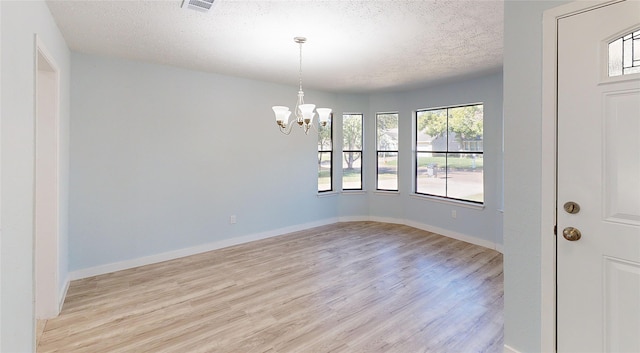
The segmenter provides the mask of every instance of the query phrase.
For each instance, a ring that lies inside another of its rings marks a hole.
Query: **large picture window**
[[[363,114],[343,114],[343,171],[342,190],[362,190],[362,161],[363,139]]]
[[[377,150],[376,185],[377,190],[394,191],[398,191],[398,113],[378,113],[376,116],[376,140]]]
[[[331,114],[328,121],[325,126],[319,126],[318,137],[318,192],[327,192],[333,190],[332,155],[333,151],[333,131],[332,116]]]
[[[416,135],[415,139],[416,153],[415,193],[478,203],[484,203],[483,160],[483,104],[478,104],[462,106],[416,111]]]

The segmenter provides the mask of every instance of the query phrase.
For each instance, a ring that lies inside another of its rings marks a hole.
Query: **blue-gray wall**
[[[317,198],[316,152],[318,142],[311,136],[305,136],[298,128],[289,136],[280,135],[270,106],[296,102],[290,87],[171,67],[72,53],[71,196],[70,268],[77,270],[219,241],[234,237],[337,217],[337,198]],[[336,95],[307,91],[306,98],[320,106],[337,106]],[[229,224],[230,215],[237,215],[237,224]]]
[[[541,352],[541,346],[541,235],[541,145],[554,142],[541,140],[542,124],[542,23],[544,11],[563,4],[568,1],[505,1],[504,89],[504,138],[505,142],[504,169],[504,242],[505,254],[504,261],[505,283],[505,344],[520,352]]]
[[[397,111],[399,115],[399,195],[395,197],[385,193],[372,193],[369,199],[369,211],[372,216],[400,218],[408,220],[409,224],[417,223],[472,237],[486,244],[502,245],[502,74],[499,72],[494,74],[445,85],[407,92],[376,94],[370,96],[370,111],[367,122],[368,134],[367,148],[371,151],[375,150],[375,114],[379,112]],[[469,104],[472,103],[484,103],[484,207],[480,209],[455,202],[444,202],[413,195],[413,147],[412,142],[415,137],[414,112],[419,109]],[[375,189],[375,153],[369,153],[366,160],[369,170],[367,182],[371,189]],[[457,218],[451,218],[451,210],[456,210]]]
[[[35,45],[34,38],[36,34],[53,57],[60,70],[60,149],[59,153],[60,163],[60,203],[59,244],[60,266],[58,270],[60,291],[65,287],[67,279],[68,190],[69,136],[69,92],[70,52],[44,1],[0,1],[1,13],[1,69],[2,73],[1,120],[2,127],[1,136],[1,206],[0,294],[0,352],[34,352],[34,330],[33,245],[35,141],[34,137],[35,117]]]
[[[338,220],[367,218],[402,222],[417,226],[432,227],[487,244],[501,244],[501,119],[501,73],[416,91],[379,94],[338,94],[306,90],[308,101],[334,108],[336,119],[336,150],[340,150],[340,117],[343,111],[365,113],[365,192],[316,196],[316,140],[297,131],[286,137],[278,133],[270,108],[274,104],[292,105],[297,88],[170,67],[69,52],[44,2],[0,2],[1,6],[2,54],[2,208],[0,332],[0,351],[33,351],[33,127],[34,33],[38,33],[64,73],[61,82],[62,162],[61,189],[62,207],[60,280],[66,281],[67,265],[74,271],[274,230]],[[486,204],[482,210],[411,196],[411,112],[415,109],[472,102],[485,102],[485,156]],[[376,111],[398,111],[400,115],[400,193],[392,195],[375,193],[374,120]],[[238,223],[230,226],[228,217],[236,214]],[[457,209],[457,221],[450,219],[451,209]],[[66,205],[69,194],[68,231]],[[70,158],[70,172],[65,171]]]
[[[308,90],[305,97],[319,106],[331,106],[335,113],[335,150],[341,149],[341,116],[344,111],[365,113],[365,192],[316,196],[316,140],[314,135],[306,136],[296,129],[290,136],[280,135],[272,117],[271,105],[293,103],[296,90],[292,87],[158,65],[72,53],[72,85],[70,233],[70,269],[74,271],[111,264],[293,226],[348,219],[377,218],[430,227],[475,239],[490,245],[501,244],[500,194],[501,186],[502,76],[498,74],[418,91],[370,96],[331,94]],[[486,203],[483,210],[411,196],[411,111],[419,108],[469,103],[485,102],[485,161]],[[401,189],[398,196],[375,194],[375,112],[391,110],[401,111]],[[229,225],[230,215],[237,215],[237,224]],[[459,211],[455,221],[450,215],[452,208]],[[336,178],[334,185],[340,188],[340,179]],[[391,99],[399,104],[383,104]],[[340,169],[338,153],[335,168]]]

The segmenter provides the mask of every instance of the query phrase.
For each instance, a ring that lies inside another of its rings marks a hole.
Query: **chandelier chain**
[[[299,88],[301,92],[302,90],[302,48],[303,42],[300,42],[299,45]]]

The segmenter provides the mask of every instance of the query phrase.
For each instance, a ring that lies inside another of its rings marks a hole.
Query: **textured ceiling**
[[[386,1],[276,1],[216,0],[209,13],[181,8],[182,0],[152,1],[123,1],[85,0],[81,1],[48,1],[48,5],[70,48],[75,51],[137,60],[280,83],[296,85],[298,72],[298,45],[292,40],[296,35],[309,38],[303,49],[303,87],[340,92],[368,92],[412,89],[496,71],[502,66],[503,40],[503,1],[443,1],[439,0],[417,1],[390,0]]]

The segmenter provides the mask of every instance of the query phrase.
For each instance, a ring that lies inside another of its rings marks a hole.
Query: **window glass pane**
[[[608,63],[609,69],[609,76],[617,76],[622,75],[622,38],[621,38],[609,44],[609,59]]]
[[[377,150],[382,151],[398,151],[398,116],[397,112],[392,114],[378,114],[376,119],[377,139]]]
[[[415,192],[423,194],[482,203],[484,202],[483,187],[483,104],[472,105],[421,111],[416,112],[416,180]]]
[[[423,152],[417,152],[417,161],[416,192],[419,193],[446,197],[446,157],[443,153],[438,154]]]
[[[318,127],[318,192],[332,191],[332,149],[333,145],[332,140],[332,116],[331,114],[325,127],[319,124]]]
[[[483,191],[483,154],[472,154],[450,153],[447,159],[447,196],[451,198],[480,202],[484,202]]]
[[[608,70],[609,76],[617,76],[631,74],[640,72],[640,31],[637,31],[631,34],[628,34],[610,43],[608,47]]]
[[[318,130],[318,151],[332,151],[332,127],[331,118],[329,118],[328,123],[324,126],[319,125]]]
[[[483,105],[473,105],[471,106],[458,107],[448,109],[448,152],[467,151],[483,151],[483,147],[482,143],[483,137]]]
[[[331,181],[332,173],[332,163],[331,158],[332,152],[318,152],[318,191],[328,191],[332,190],[332,179]]]
[[[446,134],[447,128],[447,109],[439,109],[435,110],[421,111],[417,112],[417,128],[416,145],[417,151],[446,151],[447,145],[447,138]]]
[[[361,166],[362,156],[362,152],[343,152],[343,190],[354,189],[362,189],[362,171]]]
[[[624,40],[623,45],[624,46],[623,51],[623,67],[627,68],[632,66],[633,56],[632,40],[629,38],[628,40]]]
[[[640,73],[640,60],[637,65],[638,66],[626,68],[624,70],[624,74],[627,74]]]
[[[382,190],[390,190],[397,191],[398,189],[397,167],[398,157],[398,152],[378,152],[377,165],[377,189]]]
[[[362,150],[362,122],[363,118],[362,114],[347,114],[343,116],[343,150]]]

